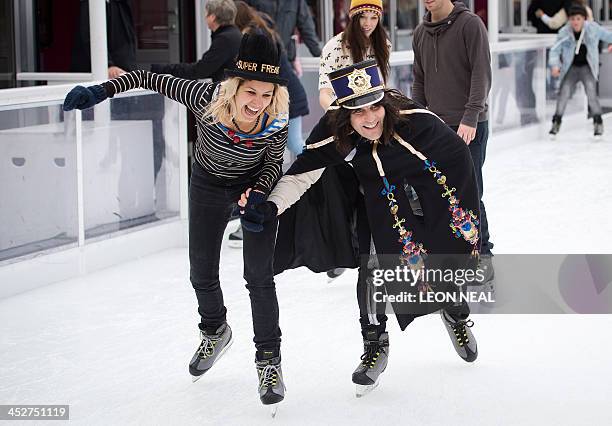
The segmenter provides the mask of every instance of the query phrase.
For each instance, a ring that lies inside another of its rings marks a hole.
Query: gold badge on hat
[[[355,69],[347,76],[349,81],[348,87],[353,90],[354,94],[359,95],[365,93],[372,88],[371,81],[371,76],[366,73],[364,69]]]

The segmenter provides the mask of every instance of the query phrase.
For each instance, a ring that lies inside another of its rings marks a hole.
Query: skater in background
[[[249,192],[244,193],[239,203],[243,208],[243,221],[259,225],[280,215],[280,222],[293,221],[292,226],[280,227],[276,246],[298,241],[300,235],[320,234],[319,224],[295,215],[285,216],[296,202],[302,202],[327,168],[347,162],[353,167],[364,192],[364,202],[357,222],[358,250],[364,264],[380,258],[408,261],[410,265],[422,265],[425,258],[433,260],[437,254],[440,264],[449,265],[447,256],[451,256],[454,267],[476,264],[479,249],[478,212],[479,205],[476,178],[469,150],[463,140],[434,114],[415,103],[397,91],[384,89],[375,60],[368,60],[333,72],[328,75],[338,99],[333,104],[339,108],[328,110],[309,136],[306,149],[274,188],[266,203],[255,206],[248,206]],[[357,292],[364,352],[352,378],[358,386],[358,396],[374,387],[388,363],[389,339],[386,330],[387,316],[369,308],[371,286],[366,283],[365,274],[360,274]],[[468,319],[469,308],[466,302],[450,306],[445,304],[440,312],[455,350],[462,359],[470,363],[477,358],[477,343],[470,329],[474,323]],[[346,211],[358,209],[354,203],[336,204],[332,210],[314,200],[308,207],[320,213],[346,217]],[[403,186],[405,181],[415,189],[423,206],[424,216],[415,215]],[[396,315],[402,330],[418,315],[396,311]],[[320,240],[316,249],[327,253],[326,245],[343,246],[339,240]],[[308,264],[307,251],[301,251],[297,256],[303,262],[292,267]],[[351,227],[347,221],[343,227]]]
[[[553,136],[559,132],[564,112],[568,102],[578,82],[583,82],[590,110],[593,116],[594,130],[594,135],[597,139],[603,135],[602,109],[597,94],[596,86],[599,74],[599,42],[612,43],[612,32],[602,27],[595,22],[588,22],[586,9],[580,5],[575,5],[570,8],[569,15],[569,22],[559,32],[555,45],[551,48],[549,62],[551,73],[554,77],[560,77],[562,82],[551,129],[549,133]]]
[[[189,370],[195,381],[210,369],[232,343],[232,331],[226,320],[226,309],[219,280],[219,263],[223,234],[233,207],[246,188],[252,188],[247,204],[250,209],[263,202],[280,176],[287,135],[288,94],[285,80],[279,76],[280,48],[276,42],[259,31],[243,35],[235,68],[226,71],[227,79],[220,83],[205,83],[142,71],[134,71],[104,83],[86,88],[77,85],[65,98],[64,111],[89,108],[118,93],[137,88],[152,90],[183,104],[195,114],[197,121],[197,138],[189,192],[189,241],[190,277],[198,302],[200,343],[189,364]],[[281,368],[279,311],[274,282],[272,256],[276,237],[277,221],[271,220],[244,234],[244,274],[251,303],[260,399],[265,404],[276,404],[284,398],[284,385]]]

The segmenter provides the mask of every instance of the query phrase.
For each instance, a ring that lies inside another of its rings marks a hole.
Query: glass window
[[[128,93],[113,98],[110,102],[101,104],[83,113],[83,158],[85,238],[90,238],[179,215],[178,172],[178,104],[157,94],[144,94]]]
[[[0,110],[0,198],[3,202],[0,206],[0,261],[59,246],[76,245],[78,238],[76,150],[75,113],[63,113],[60,104],[55,105]]]

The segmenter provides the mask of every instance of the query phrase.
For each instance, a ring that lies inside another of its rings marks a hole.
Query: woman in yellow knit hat
[[[327,74],[334,71],[367,59],[376,59],[384,81],[388,80],[390,68],[389,63],[391,44],[381,23],[383,10],[382,0],[351,0],[349,12],[349,22],[345,30],[332,38],[324,47],[321,55],[319,73],[319,101],[323,109],[327,110],[336,98]]]

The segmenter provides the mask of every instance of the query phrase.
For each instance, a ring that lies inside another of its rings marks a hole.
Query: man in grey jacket
[[[293,63],[296,58],[296,48],[294,39],[292,37],[296,29],[298,30],[302,39],[314,57],[320,56],[321,52],[320,42],[316,32],[315,25],[308,6],[305,0],[246,0],[247,3],[259,11],[268,14],[274,21],[278,32],[286,48],[289,61]]]
[[[487,99],[491,84],[490,52],[487,31],[481,19],[467,9],[463,3],[449,0],[426,0],[425,5],[428,12],[423,21],[415,30],[413,39],[414,61],[414,82],[412,88],[412,98],[434,112],[452,128],[469,146],[479,186],[480,205],[481,249],[481,268],[485,270],[485,282],[493,279],[493,272],[491,260],[493,244],[489,240],[489,233],[485,207],[482,201],[483,187],[482,169],[485,159],[488,134],[488,110]]]

